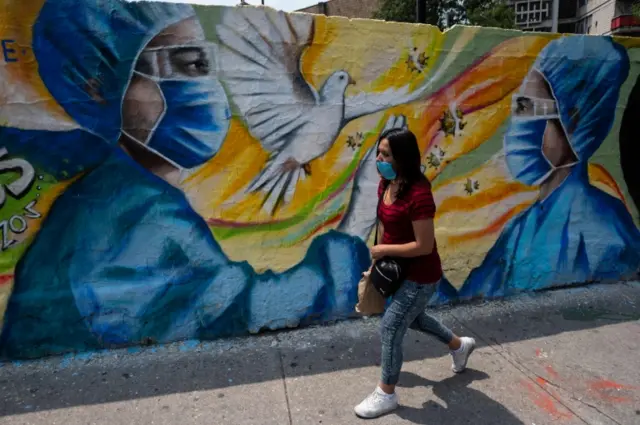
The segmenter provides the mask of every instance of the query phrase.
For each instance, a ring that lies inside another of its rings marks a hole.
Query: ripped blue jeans
[[[402,343],[408,327],[433,336],[445,344],[449,344],[454,338],[453,332],[436,319],[425,312],[428,302],[437,289],[437,284],[423,285],[410,281],[405,281],[395,294],[381,321],[382,357],[382,374],[381,383],[389,385],[397,385],[403,361]]]

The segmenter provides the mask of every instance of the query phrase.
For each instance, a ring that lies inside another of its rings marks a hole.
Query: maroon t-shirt
[[[378,211],[378,216],[384,227],[384,232],[380,244],[404,244],[416,241],[411,222],[426,219],[434,219],[436,208],[429,181],[421,181],[413,184],[407,193],[403,195],[402,199],[398,199],[390,206],[381,201]],[[434,246],[431,254],[412,258],[410,262],[407,279],[422,284],[437,283],[443,276],[441,261],[437,249],[437,245],[434,239]],[[381,180],[378,189],[378,197],[381,197],[384,189],[383,180]]]

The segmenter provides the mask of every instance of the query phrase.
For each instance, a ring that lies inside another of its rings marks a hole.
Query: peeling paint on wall
[[[496,297],[557,286],[637,275],[640,262],[640,238],[635,175],[620,157],[634,119],[621,117],[636,114],[633,89],[638,77],[638,40],[526,33],[456,26],[444,34],[434,27],[283,13],[266,8],[194,7],[167,3],[82,0],[9,0],[0,13],[2,55],[0,98],[0,313],[4,318],[0,352],[6,357],[37,357],[49,354],[190,339],[207,339],[346,318],[353,314],[360,274],[370,265],[368,246],[377,203],[376,141],[385,124],[399,116],[419,138],[425,174],[432,180],[437,204],[436,231],[446,276],[434,303],[478,297]]]

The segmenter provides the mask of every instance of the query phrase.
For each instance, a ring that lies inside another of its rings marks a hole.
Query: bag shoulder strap
[[[380,219],[379,216],[379,211],[380,207],[385,195],[386,189],[387,188],[383,188],[382,194],[379,197],[378,203],[376,209],[376,215],[375,232],[374,245],[378,245],[378,235]]]

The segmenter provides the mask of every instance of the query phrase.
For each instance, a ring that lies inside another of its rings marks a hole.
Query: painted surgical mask
[[[164,47],[156,49],[147,49],[141,53],[135,73],[156,83],[162,94],[165,106],[164,111],[146,140],[140,140],[125,132],[132,139],[180,168],[191,168],[203,164],[216,154],[225,138],[228,131],[230,116],[228,99],[215,73],[215,46],[207,43],[197,45]]]
[[[515,179],[527,185],[538,185],[545,181],[554,170],[573,166],[575,163],[567,164],[557,168],[547,159],[542,150],[543,138],[549,120],[558,120],[562,125],[556,101],[551,99],[538,98],[518,93],[513,96],[511,121],[504,138],[504,144],[507,166]]]

